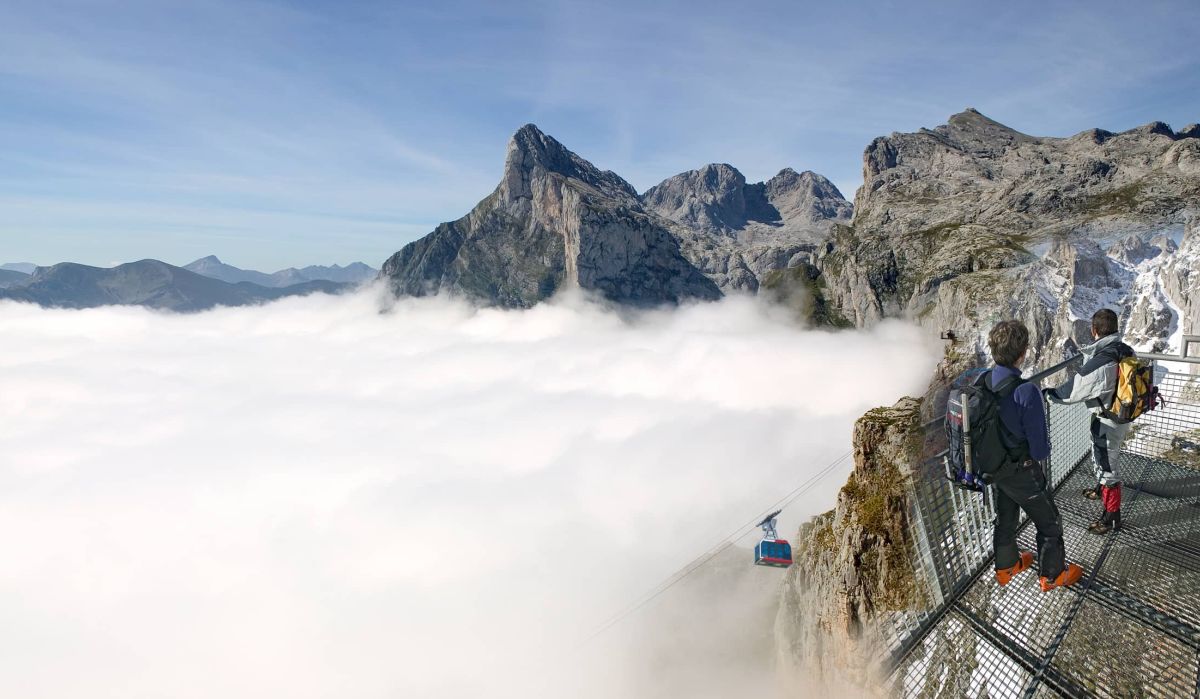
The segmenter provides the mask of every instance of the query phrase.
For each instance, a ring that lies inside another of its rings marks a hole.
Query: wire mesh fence
[[[1085,581],[1067,589],[1042,594],[1035,575],[1001,588],[991,576],[993,511],[990,497],[955,488],[943,477],[939,454],[921,464],[913,480],[912,519],[915,566],[927,592],[925,607],[891,615],[883,632],[891,652],[882,665],[894,692],[907,697],[1175,696],[1200,697],[1200,378],[1196,360],[1155,359],[1156,381],[1167,404],[1138,419],[1125,442],[1119,469],[1126,480],[1122,530],[1108,537],[1091,534],[1086,527],[1098,517],[1100,505],[1081,494],[1096,483],[1091,464],[1090,411],[1082,405],[1047,405],[1052,450],[1046,472],[1062,516],[1068,559],[1085,567]],[[1053,386],[1068,368],[1064,363],[1030,378]],[[1018,539],[1023,550],[1034,549],[1033,528],[1023,524]]]

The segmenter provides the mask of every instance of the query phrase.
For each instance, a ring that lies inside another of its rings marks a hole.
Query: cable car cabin
[[[790,545],[786,540],[778,539],[770,540],[764,539],[755,546],[755,564],[760,565],[785,568],[793,564],[793,558]]]
[[[778,538],[776,526],[777,518],[781,511],[777,510],[766,516],[757,526],[761,528],[764,534],[763,538],[755,547],[755,564],[783,568],[790,567],[793,562],[791,547],[787,541]]]

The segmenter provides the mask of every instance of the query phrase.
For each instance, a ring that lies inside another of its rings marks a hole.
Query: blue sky
[[[1200,4],[1192,0],[1165,3],[753,2],[268,2],[249,0],[78,2],[0,0],[0,262],[69,260],[104,265],[152,256],[179,265],[210,253],[239,266],[265,269],[362,260],[374,265],[437,224],[464,215],[499,179],[507,139],[522,123],[533,122],[600,167],[617,171],[642,191],[666,177],[711,161],[730,162],[753,180],[766,179],[785,166],[825,173],[850,197],[861,181],[861,151],[874,136],[935,126],[967,105],[1026,133],[1063,137],[1093,126],[1119,131],[1159,119],[1177,128],[1200,120]]]

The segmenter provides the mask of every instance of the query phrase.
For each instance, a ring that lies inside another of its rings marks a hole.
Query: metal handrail
[[[1200,348],[1200,335],[1182,335],[1179,355],[1155,353],[1138,352],[1137,357],[1151,360],[1179,362],[1200,364],[1200,356],[1192,356],[1189,349],[1193,344]],[[1063,369],[1071,363],[1079,360],[1083,355],[1077,354],[1072,357],[1037,373],[1027,378],[1026,381],[1037,382]],[[923,431],[930,432],[944,421],[941,416],[930,420],[922,425]]]
[[[1082,359],[1082,354],[1077,354],[1048,368],[1036,373],[1025,379],[1028,382],[1039,382],[1043,379],[1066,368],[1069,365]],[[930,420],[922,425],[922,429],[927,433],[937,426],[943,424],[944,417],[938,417]],[[1191,338],[1200,344],[1200,336],[1185,336],[1184,348],[1187,346],[1186,338]],[[1200,358],[1188,358],[1188,361],[1195,361],[1200,363]],[[1139,356],[1151,356],[1147,355],[1139,354]]]
[[[1200,348],[1200,335],[1183,335],[1181,339],[1181,344],[1178,356],[1174,355],[1151,353],[1138,353],[1139,357],[1153,360],[1181,362],[1200,364],[1200,356],[1189,356],[1189,346],[1194,343]]]

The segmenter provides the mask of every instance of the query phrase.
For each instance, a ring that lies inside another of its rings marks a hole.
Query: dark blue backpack
[[[1000,403],[1011,395],[1025,381],[1017,376],[1009,377],[994,389],[989,386],[991,369],[973,369],[962,374],[952,383],[949,393],[944,424],[947,438],[947,451],[944,459],[945,475],[954,485],[969,490],[981,492],[999,470],[1008,463],[1020,462],[1027,456],[1028,444],[1014,436],[1000,418]]]

